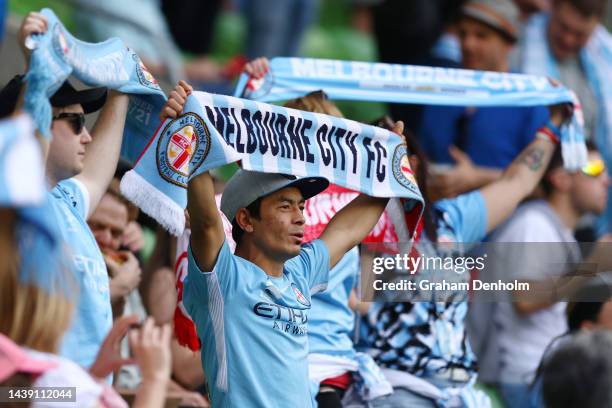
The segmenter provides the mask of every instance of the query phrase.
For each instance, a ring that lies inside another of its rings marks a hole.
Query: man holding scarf
[[[540,14],[533,17],[525,28],[519,49],[518,69],[524,73],[548,76],[557,80],[575,91],[581,103],[585,121],[585,138],[594,141],[605,160],[608,168],[612,165],[612,86],[609,79],[612,74],[612,38],[601,22],[605,14],[606,0],[554,0],[551,14]],[[612,206],[609,202],[606,214],[600,221],[599,233],[611,232]]]
[[[103,378],[110,374],[116,367],[101,367],[94,362],[102,344],[112,325],[112,317],[108,275],[102,255],[86,222],[89,215],[94,211],[112,179],[119,154],[128,103],[128,97],[121,93],[100,88],[78,91],[66,81],[50,99],[53,117],[51,131],[53,136],[46,153],[46,174],[50,189],[48,199],[63,240],[70,251],[72,268],[79,283],[79,299],[74,320],[63,341],[60,353],[86,368],[98,377]],[[24,88],[24,78],[17,75],[0,93],[0,115],[6,115],[13,111]],[[47,21],[40,13],[31,13],[24,19],[18,36],[27,62],[29,62],[29,51],[25,46],[25,39],[35,33],[44,33],[47,29]],[[103,108],[91,133],[85,126],[85,114],[94,112]]]
[[[520,45],[520,70],[526,73],[551,76],[575,91],[582,105],[585,119],[585,135],[588,140],[594,138],[597,132],[598,115],[605,115],[605,104],[598,98],[597,79],[589,66],[595,61],[589,61],[590,57],[588,50],[589,43],[598,41],[598,37],[606,38],[610,45],[609,33],[600,24],[605,12],[606,0],[555,0],[549,16],[541,14],[532,18],[525,29],[524,37]],[[604,64],[604,69],[612,74],[612,61],[597,60],[596,64]],[[538,51],[539,58],[532,59],[532,53]]]
[[[302,246],[305,219],[303,215],[304,201],[325,189],[329,181],[320,177],[298,178],[288,175],[240,170],[227,184],[221,202],[221,210],[232,223],[232,235],[237,244],[234,256],[229,248],[214,197],[213,181],[208,171],[191,178],[188,185],[188,207],[192,232],[189,253],[189,274],[185,282],[184,303],[196,325],[202,345],[202,360],[208,381],[213,406],[266,406],[311,407],[307,357],[308,351],[307,324],[312,295],[326,289],[330,269],[352,248],[363,240],[377,222],[388,202],[388,198],[375,198],[362,194],[335,215],[319,239]],[[190,88],[186,86],[170,98],[163,114],[174,118],[181,113]],[[399,121],[393,130],[400,135],[403,130],[403,124]]]

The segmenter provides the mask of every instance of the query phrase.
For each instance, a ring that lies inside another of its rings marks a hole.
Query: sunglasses
[[[65,120],[69,122],[75,134],[80,135],[83,130],[85,122],[85,113],[61,113],[51,118],[54,120]]]
[[[591,177],[597,177],[603,173],[607,169],[602,159],[597,160],[589,161],[586,165],[581,168],[581,172],[585,175]]]

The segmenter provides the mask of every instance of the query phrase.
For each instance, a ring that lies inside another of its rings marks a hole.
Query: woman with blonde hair
[[[105,381],[117,367],[128,361],[120,359],[118,343],[137,321],[135,316],[126,317],[117,321],[104,341],[97,358],[89,373],[73,362],[57,355],[61,339],[70,325],[77,295],[75,279],[64,263],[63,247],[56,234],[56,226],[45,205],[14,208],[7,208],[15,203],[0,199],[0,307],[0,361],[15,363],[10,371],[3,362],[1,385],[12,386],[57,387],[72,387],[76,395],[64,395],[77,407],[127,407],[126,403]],[[156,328],[150,317],[140,330],[130,330],[129,337],[135,361],[140,366],[143,380],[135,399],[134,407],[162,407],[165,402],[166,389],[170,371],[170,326]],[[33,401],[31,407],[58,406],[56,402]],[[35,361],[37,366],[36,370],[31,369]],[[6,190],[5,186],[0,185],[0,190]]]

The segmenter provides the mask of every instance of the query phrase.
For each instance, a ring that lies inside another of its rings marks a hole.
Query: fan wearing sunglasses
[[[572,266],[582,261],[580,249],[574,235],[581,219],[588,214],[601,214],[606,207],[610,179],[600,154],[592,144],[588,144],[588,162],[581,170],[570,172],[563,168],[560,148],[554,155],[541,183],[544,199],[533,200],[522,205],[509,220],[492,235],[491,242],[500,243],[530,243],[526,245],[511,244],[502,246],[506,256],[494,265],[488,265],[495,275],[492,279],[502,278],[507,281],[518,280],[528,282],[531,291],[508,294],[508,302],[496,302],[490,325],[494,326],[479,353],[480,379],[497,385],[500,395],[508,407],[526,407],[536,396],[530,388],[535,372],[548,344],[555,338],[568,330],[563,299],[570,298],[584,283],[583,273],[597,272],[575,270]],[[597,271],[608,270],[611,258],[609,254],[610,237],[603,237],[585,263],[589,265],[597,265]],[[475,302],[473,306],[491,308],[491,303],[484,304]]]
[[[85,162],[85,155],[87,147],[92,141],[91,135],[85,127],[85,114],[80,104],[75,104],[65,107],[54,108],[54,114],[52,118],[52,130],[53,138],[50,145],[47,163],[47,171],[48,177],[54,177],[50,184],[53,185],[60,181],[74,176],[79,174],[83,171]]]
[[[105,377],[117,367],[108,367],[107,363],[101,364],[96,358],[104,340],[112,325],[112,316],[108,275],[102,254],[86,221],[96,208],[111,182],[118,161],[129,97],[121,93],[100,88],[77,90],[66,80],[50,99],[52,108],[51,141],[46,147],[46,175],[50,190],[48,195],[49,211],[56,221],[62,239],[69,250],[70,256],[67,260],[79,282],[79,294],[74,317],[60,347],[60,354],[70,359],[99,377]],[[10,115],[17,107],[25,85],[23,76],[16,76],[0,92],[0,117]],[[46,19],[38,13],[29,13],[23,21],[19,31],[18,40],[28,65],[30,51],[25,46],[25,39],[34,33],[43,33],[49,28]],[[99,115],[90,133],[85,124],[85,115],[99,110]]]
[[[85,123],[85,114],[80,112],[64,112],[52,117],[52,120],[65,120],[69,123],[73,130],[75,134],[79,135],[83,132]]]

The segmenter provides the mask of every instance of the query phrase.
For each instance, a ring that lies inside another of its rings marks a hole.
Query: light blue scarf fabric
[[[595,30],[587,44],[580,53],[579,58],[591,88],[597,99],[598,104],[597,119],[594,140],[607,165],[608,169],[612,168],[612,37],[603,26],[598,26]],[[523,39],[521,43],[520,69],[527,73],[539,75],[547,75],[558,80],[560,76],[556,61],[548,45],[546,34],[549,18],[548,14],[540,14],[533,17],[526,26]],[[600,233],[612,232],[612,200],[609,200],[606,215],[600,222]]]
[[[180,234],[184,227],[183,211],[186,206],[186,187],[189,179],[207,170],[241,159],[243,169],[301,176],[323,176],[332,183],[374,196],[404,198],[408,212],[417,206],[422,212],[423,200],[408,161],[406,148],[399,136],[384,129],[341,118],[301,111],[233,97],[196,92],[188,98],[183,115],[176,119],[164,122],[133,170],[127,173],[121,183],[121,190],[124,195],[174,234]]]
[[[19,278],[22,283],[35,285],[53,294],[60,293],[66,296],[76,296],[71,284],[72,276],[65,264],[57,227],[52,211],[48,206],[47,197],[47,186],[44,176],[44,167],[41,148],[34,134],[34,124],[27,114],[23,114],[0,122],[0,207],[15,209],[16,221],[14,235],[19,253]],[[1,262],[7,265],[8,260],[2,258]]]
[[[34,135],[34,126],[29,116],[24,113],[14,118],[0,121],[0,206],[7,207],[21,207],[41,204],[46,196],[46,184],[44,176],[44,167],[41,148]]]
[[[46,33],[33,35],[30,42],[34,48],[31,55],[29,69],[25,78],[27,85],[25,96],[25,108],[34,118],[37,128],[46,138],[50,138],[51,110],[49,99],[71,74],[89,86],[104,86],[131,95],[128,118],[126,122],[124,143],[121,155],[134,162],[159,123],[158,114],[167,99],[154,78],[142,63],[139,57],[118,38],[113,38],[101,43],[94,44],[78,40],[69,33],[50,9],[44,9],[40,12],[48,19],[48,29]]]
[[[460,106],[527,106],[550,105],[562,103],[575,103],[577,99],[572,91],[544,76],[525,75],[512,73],[488,72],[460,69],[334,60],[291,58],[273,58],[270,63],[270,70],[263,79],[250,79],[243,73],[237,85],[235,96],[266,102],[280,101],[300,97],[310,92],[322,89],[331,99],[342,100]],[[571,170],[579,169],[586,163],[582,112],[577,104],[572,122],[562,128],[562,149],[565,167]]]
[[[15,236],[18,248],[20,261],[19,270],[19,278],[22,283],[32,284],[43,289],[50,294],[61,294],[76,304],[78,297],[78,284],[73,269],[69,267],[67,250],[62,244],[59,228],[48,200],[46,196],[40,205],[23,207],[17,210],[17,223],[15,229]]]

